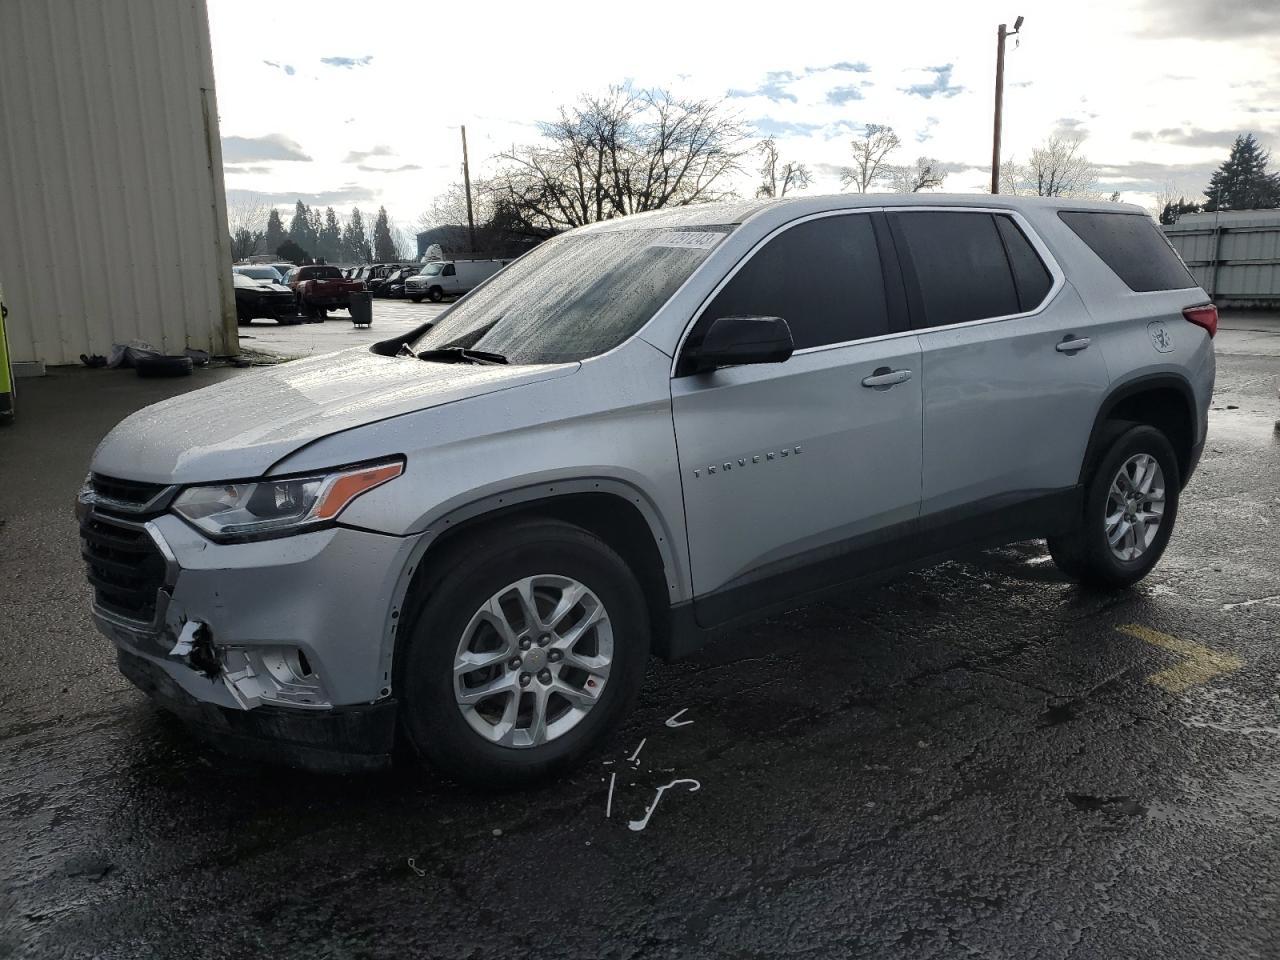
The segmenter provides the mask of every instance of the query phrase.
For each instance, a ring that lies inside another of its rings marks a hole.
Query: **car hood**
[[[384,357],[359,349],[267,367],[151,405],[123,420],[100,444],[93,458],[93,472],[123,479],[166,484],[226,480],[264,475],[279,460],[310,442],[332,434],[393,417],[539,381],[571,375],[580,364],[496,366],[426,362],[410,358]],[[395,454],[397,450],[370,450],[368,457]]]

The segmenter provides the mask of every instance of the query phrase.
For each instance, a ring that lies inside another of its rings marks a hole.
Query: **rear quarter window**
[[[1143,214],[1071,211],[1059,211],[1059,217],[1133,292],[1147,292],[1195,288],[1195,281],[1153,221]]]

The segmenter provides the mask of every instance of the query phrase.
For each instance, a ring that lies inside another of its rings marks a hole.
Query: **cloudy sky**
[[[1004,155],[1019,158],[1055,130],[1083,134],[1088,155],[1101,168],[1103,189],[1147,206],[1166,185],[1197,197],[1238,131],[1254,131],[1268,148],[1280,149],[1280,0],[1001,0],[919,0],[900,4],[791,0],[787,3],[648,3],[432,4],[383,0],[371,5],[310,0],[208,0],[229,199],[252,195],[288,207],[296,198],[345,210],[385,204],[396,221],[409,227],[451,181],[460,180],[459,125],[467,124],[473,173],[483,176],[495,151],[538,138],[537,124],[579,93],[621,82],[725,100],[761,136],[776,135],[784,158],[806,162],[817,175],[810,192],[836,192],[839,167],[848,163],[850,134],[867,122],[892,124],[903,140],[898,163],[926,154],[948,165],[947,191],[980,192],[988,181],[996,25],[1027,17],[1017,48],[1010,41],[1006,67]]]

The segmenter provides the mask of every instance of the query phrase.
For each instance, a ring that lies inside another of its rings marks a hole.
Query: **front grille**
[[[118,479],[95,473],[90,480],[95,497],[111,502],[102,506],[109,510],[114,507],[123,512],[136,513],[142,512],[168,489],[165,485]]]
[[[95,591],[95,603],[105,611],[139,622],[150,624],[155,619],[157,594],[164,587],[166,574],[165,560],[154,540],[140,524],[112,520],[95,512],[88,515],[81,524],[82,556],[88,565],[87,576]]]

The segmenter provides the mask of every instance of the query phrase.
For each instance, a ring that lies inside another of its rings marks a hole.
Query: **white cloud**
[[[329,0],[282,0],[255,8],[252,30],[246,30],[240,3],[209,0],[221,128],[247,142],[230,150],[244,166],[227,172],[229,187],[273,195],[331,197],[336,205],[382,203],[401,221],[410,221],[461,172],[460,124],[466,124],[474,176],[483,176],[496,152],[536,137],[536,124],[579,93],[630,79],[636,86],[663,86],[694,96],[721,97],[762,135],[776,135],[785,158],[803,160],[820,173],[812,190],[837,190],[836,169],[848,163],[848,138],[865,122],[892,124],[904,140],[900,161],[924,152],[958,168],[946,182],[949,189],[981,189],[989,162],[995,26],[1025,12],[1024,33],[1006,51],[1004,155],[1022,157],[1056,128],[1087,129],[1087,152],[1126,198],[1142,201],[1167,182],[1194,196],[1235,131],[1254,130],[1267,147],[1280,148],[1280,110],[1267,109],[1280,99],[1280,6],[1249,0],[1149,0],[1128,6],[1107,0],[1076,0],[1070,14],[1042,0],[1011,9],[1006,0],[919,0],[908,21],[895,7],[795,0],[780,17],[776,5],[741,2],[728,17],[718,5],[658,2],[650,22],[671,24],[657,42],[635,42],[634,8],[563,0],[552,18],[538,5],[500,5],[467,43],[423,43],[432,24],[418,3],[384,0],[376,18],[351,17],[349,4]],[[313,162],[260,165],[282,156],[250,155],[249,140],[262,152],[273,135]],[[334,23],[340,23],[342,49],[333,54]]]

